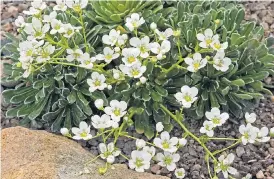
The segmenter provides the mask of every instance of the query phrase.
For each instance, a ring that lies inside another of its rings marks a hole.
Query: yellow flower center
[[[36,31],[34,35],[35,37],[39,37],[42,36],[43,33],[40,31]]]
[[[70,29],[67,31],[67,35],[71,35],[73,32],[74,31]]]
[[[119,108],[116,108],[113,113],[117,116],[120,116],[121,113]]]
[[[138,25],[136,21],[132,23],[132,24],[134,28],[138,27]]]
[[[139,75],[140,72],[138,70],[134,69],[131,71],[132,76],[136,76]]]
[[[170,157],[165,157],[164,159],[164,163],[168,165],[171,164],[173,159]]]
[[[217,49],[220,49],[221,48],[221,44],[219,43],[214,43],[214,47]]]
[[[146,47],[145,46],[141,46],[140,49],[141,52],[143,53],[147,51]]]
[[[132,56],[131,55],[128,59],[128,62],[131,63],[132,63],[136,61],[136,58]]]
[[[214,117],[212,120],[213,123],[216,124],[220,124],[220,118]]]
[[[177,173],[178,176],[183,176],[183,172],[180,171],[178,172]]]
[[[164,149],[168,149],[170,147],[169,143],[165,140],[166,141],[162,142],[162,145]]]
[[[58,24],[55,26],[55,30],[59,30],[61,26]]]
[[[87,133],[85,132],[83,132],[79,135],[82,137],[87,137]]]
[[[206,39],[206,43],[208,46],[211,42],[212,44],[212,39]]]
[[[200,63],[199,62],[195,62],[193,65],[194,69],[197,71],[199,68],[200,67]]]
[[[26,51],[26,56],[32,56],[33,51],[30,49]]]
[[[189,102],[193,101],[192,100],[191,96],[187,95],[184,96],[185,101]]]
[[[81,11],[81,7],[80,4],[75,4],[73,7],[73,8],[76,12],[80,12]]]
[[[101,84],[102,83],[98,80],[95,80],[94,85],[96,86],[100,86]]]
[[[139,158],[136,158],[135,164],[137,167],[138,168],[142,167],[143,165],[143,160]]]

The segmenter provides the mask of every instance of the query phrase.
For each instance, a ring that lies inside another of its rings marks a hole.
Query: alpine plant
[[[20,16],[15,21],[20,38],[5,34],[12,42],[5,45],[2,50],[14,63],[3,65],[6,76],[2,79],[1,84],[16,84],[15,88],[6,89],[3,93],[4,102],[13,105],[6,113],[6,117],[18,117],[21,125],[37,128],[48,128],[74,140],[93,140],[100,137],[102,142],[98,146],[100,153],[97,157],[106,161],[106,165],[98,170],[103,175],[118,156],[127,159],[129,168],[141,172],[148,170],[153,160],[159,165],[174,173],[175,178],[183,178],[188,175],[188,171],[176,165],[182,159],[178,152],[187,145],[188,138],[192,138],[203,147],[209,174],[208,178],[215,179],[219,177],[230,178],[238,173],[233,166],[234,154],[220,155],[224,151],[236,145],[268,142],[274,135],[274,129],[256,127],[256,113],[249,113],[252,106],[257,100],[272,94],[261,80],[274,72],[274,38],[263,39],[263,28],[252,22],[243,22],[244,10],[234,3],[198,1],[191,2],[137,1],[103,1],[73,0],[69,1],[57,0],[53,8],[40,0],[31,3],[29,10],[24,11],[25,17]],[[245,118],[239,127],[239,138],[219,138],[214,136],[214,130],[230,120],[230,116],[240,119]],[[126,137],[136,140],[136,150],[132,151],[130,157],[123,154],[116,144],[119,137]],[[235,141],[231,146],[215,151],[210,151],[206,145],[209,140],[226,140]],[[184,116],[189,118],[202,119],[200,134],[194,134],[184,124]],[[127,129],[133,125],[136,132],[144,134],[150,142],[128,135]],[[175,122],[182,132],[182,137],[175,137],[170,134]],[[91,129],[97,132],[91,134]]]

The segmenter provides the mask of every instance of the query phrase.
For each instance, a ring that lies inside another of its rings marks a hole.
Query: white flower
[[[141,149],[146,146],[146,142],[142,139],[137,139],[136,141],[136,145],[137,149]]]
[[[152,30],[156,30],[157,26],[157,24],[153,22],[150,24],[150,29]]]
[[[188,141],[184,138],[182,138],[178,140],[178,144],[181,146],[185,146],[187,142]]]
[[[18,16],[16,20],[15,19],[15,24],[16,26],[21,28],[25,27],[26,24],[23,17],[22,16]]]
[[[104,112],[108,115],[110,115],[113,120],[116,121],[120,121],[120,118],[124,116],[126,114],[127,104],[125,101],[120,101],[120,102],[116,100],[112,100],[111,102],[110,100],[110,106],[106,107],[105,106]]]
[[[200,128],[200,133],[205,133],[207,136],[212,137],[213,137],[214,133],[213,129],[214,127],[214,125],[212,121],[204,121],[203,125],[204,126]]]
[[[216,171],[218,174],[221,170],[224,176],[224,178],[228,178],[228,173],[232,174],[233,175],[237,174],[237,170],[234,168],[230,166],[232,164],[235,157],[234,154],[230,153],[232,154],[228,154],[226,158],[224,157],[226,156],[222,155],[218,158],[219,162],[216,168]]]
[[[221,114],[219,109],[215,107],[214,108],[213,107],[209,113],[208,110],[205,114],[206,118],[213,122],[214,127],[221,126],[224,124],[229,117],[228,113],[225,113],[225,112]]]
[[[30,7],[28,11],[23,11],[24,14],[29,15],[38,15],[40,12],[40,10],[33,7]]]
[[[32,17],[32,23],[26,25],[25,29],[24,30],[27,34],[33,36],[35,38],[40,39],[44,38],[46,33],[48,32],[50,28],[49,24],[47,24],[43,25],[40,20],[34,17],[33,19]]]
[[[82,50],[78,49],[67,49],[67,52],[68,56],[66,57],[67,61],[72,62],[74,60],[78,60],[80,61],[83,54]]]
[[[149,48],[149,42],[150,40],[148,36],[143,37],[142,39],[140,39],[136,37],[131,38],[130,41],[130,45],[139,49],[140,52],[140,56],[143,58],[147,58],[149,55],[149,53],[148,53],[150,49]]]
[[[44,15],[43,20],[43,22],[51,22],[55,19],[56,21],[57,12],[56,11],[52,11],[49,15]]]
[[[97,129],[103,129],[108,128],[112,126],[112,122],[110,118],[111,117],[105,114],[104,113],[101,117],[97,115],[92,116],[91,119],[93,127]]]
[[[152,147],[146,146],[143,147],[143,151],[144,151],[150,154],[152,158],[154,156],[156,151],[155,147],[151,146]]]
[[[39,54],[37,58],[36,59],[38,63],[43,63],[49,60],[50,60],[50,55],[54,53],[55,49],[55,46],[53,46],[47,42],[39,51]]]
[[[253,176],[249,173],[244,177],[241,179],[251,179],[252,177]]]
[[[58,4],[54,6],[53,9],[53,10],[58,11],[56,10],[65,11],[67,10],[66,1],[66,0],[56,0],[56,4]]]
[[[158,165],[163,166],[161,167],[165,167],[170,171],[174,171],[176,169],[176,165],[175,163],[179,161],[180,157],[180,155],[175,153],[175,154],[170,153],[168,152],[164,152],[164,154],[160,153],[157,153],[155,157],[157,161],[159,161]]]
[[[123,34],[119,36],[118,37],[116,45],[118,46],[121,46],[125,44],[128,38],[127,34]]]
[[[221,44],[219,40],[216,40],[214,41],[210,44],[213,49],[217,51],[225,51],[223,50],[227,49],[228,45],[228,42],[225,42]]]
[[[170,28],[167,29],[163,32],[162,32],[157,29],[155,31],[158,36],[159,36],[159,40],[162,41],[168,40],[169,37],[173,35],[173,30]]]
[[[151,158],[152,158],[150,154],[144,151],[139,151],[136,150],[132,151],[131,155],[131,159],[129,161],[129,166],[131,169],[135,169],[138,172],[144,172],[145,170],[150,168],[150,162]]]
[[[103,99],[96,99],[94,103],[97,109],[101,110],[105,107],[103,107],[104,103]]]
[[[35,15],[39,14],[41,10],[45,9],[47,7],[46,3],[41,0],[36,0],[32,2],[31,3],[31,8],[30,6],[29,11],[23,11],[24,14],[29,15]]]
[[[132,14],[131,15],[131,16],[126,18],[126,22],[125,26],[131,31],[134,31],[132,30],[136,29],[144,23],[145,23],[145,21],[142,16],[141,19],[139,15],[140,14],[134,13]]]
[[[141,51],[137,48],[125,48],[122,50],[122,54],[123,56],[122,61],[124,62],[126,66],[131,66],[139,62],[138,58],[137,57],[139,56],[140,52]]]
[[[114,50],[109,47],[105,47],[103,50],[104,54],[105,55],[101,54],[96,55],[96,59],[101,60],[103,60],[107,63],[109,63],[113,60],[119,57],[119,53],[114,53]]]
[[[121,152],[121,151],[115,149],[114,143],[113,142],[109,143],[106,147],[106,144],[102,143],[99,144],[99,148],[101,153],[100,156],[102,159],[106,159],[107,161],[107,163],[113,163],[115,161],[115,157],[119,156]]]
[[[176,146],[178,142],[178,138],[176,137],[174,137],[170,138],[169,132],[165,131],[160,134],[160,138],[155,138],[153,142],[156,146],[164,150],[165,151],[170,152],[172,153],[177,151],[177,147]]]
[[[185,177],[185,172],[184,168],[180,168],[175,170],[175,174],[176,178],[177,178],[181,179]]]
[[[270,130],[270,136],[273,137],[274,137],[274,128],[273,126]]]
[[[190,108],[192,103],[197,100],[198,89],[196,87],[192,87],[190,88],[189,86],[185,85],[183,87],[182,85],[181,92],[177,92],[175,95],[175,97],[177,100],[178,101],[184,106],[182,107],[189,108]]]
[[[78,140],[82,139],[84,140],[88,140],[92,138],[92,135],[90,133],[90,126],[88,126],[86,122],[82,121],[81,123],[80,121],[79,128],[75,127],[74,127],[71,129],[73,134],[76,135],[72,137],[73,139]]]
[[[254,123],[256,120],[256,114],[254,113],[250,113],[246,112],[245,114],[245,118],[247,123]]]
[[[229,68],[230,63],[231,65],[231,59],[226,57],[225,58],[225,53],[222,51],[217,52],[216,54],[213,58],[213,65],[216,70],[224,72],[228,70]]]
[[[99,72],[93,72],[91,75],[91,79],[87,79],[87,82],[90,87],[89,86],[89,91],[92,92],[93,92],[98,89],[100,90],[104,90],[107,86],[107,84],[105,82],[106,79],[104,75],[102,74],[97,73]]]
[[[63,24],[64,31],[63,35],[64,37],[69,38],[73,36],[75,32],[75,29],[77,31],[78,30],[82,28],[83,27],[74,27],[70,24]]]
[[[271,137],[267,136],[269,132],[269,129],[266,127],[262,127],[261,129],[255,128],[254,128],[256,132],[257,130],[257,134],[256,141],[259,142],[267,142],[271,139],[269,138]]]
[[[239,127],[239,131],[242,135],[241,139],[244,146],[245,145],[248,143],[254,143],[257,136],[256,129],[249,123],[245,126],[246,125],[242,125]]]
[[[128,66],[121,64],[119,67],[124,74],[126,74],[130,77],[136,78],[140,78],[146,70],[146,66],[141,66],[143,65],[139,62],[131,66]]]
[[[58,31],[58,33],[62,33],[66,31],[65,30],[61,21],[56,19],[53,19],[51,22],[52,31],[51,29],[50,34],[56,34]]]
[[[69,135],[69,130],[66,128],[61,128],[60,131],[62,135],[67,136]]]
[[[96,58],[94,57],[89,57],[91,56],[87,53],[83,53],[85,54],[81,55],[80,60],[81,63],[80,66],[87,69],[92,69],[93,67],[93,62],[97,61],[96,60]]]
[[[213,35],[213,31],[210,29],[206,29],[204,32],[204,34],[199,33],[198,35],[197,33],[197,39],[202,42],[199,43],[199,45],[200,47],[205,48],[209,48],[211,44],[213,41],[217,41],[219,37],[216,33],[216,35]]]
[[[185,63],[189,65],[187,68],[188,71],[192,72],[196,72],[200,69],[206,66],[207,62],[207,59],[205,58],[202,59],[202,57],[200,53],[195,53],[193,56],[193,58],[186,57],[185,59]]]
[[[119,30],[117,31],[114,29],[112,29],[109,33],[109,35],[103,35],[102,39],[103,43],[109,45],[114,46],[117,42],[120,35],[120,31]]]
[[[164,128],[163,124],[161,123],[163,122],[158,122],[156,125],[156,131],[158,132],[162,132]]]
[[[66,3],[66,5],[70,8],[71,8],[75,11],[80,12],[81,10],[82,9],[86,7],[88,3],[88,0],[67,0]]]
[[[151,51],[156,54],[157,54],[157,59],[162,59],[164,54],[168,52],[170,50],[171,46],[169,41],[165,40],[161,43],[161,45],[158,43],[156,42],[152,43],[151,42],[149,46]]]
[[[143,76],[140,78],[140,82],[143,84],[145,84],[147,80],[147,78]]]
[[[114,50],[116,52],[120,52],[122,50],[118,47],[115,47]]]

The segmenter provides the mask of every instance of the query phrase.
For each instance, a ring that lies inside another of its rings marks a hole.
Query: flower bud
[[[101,99],[96,99],[94,103],[97,109],[102,110],[103,110],[104,106],[103,108],[104,101]]]
[[[129,119],[126,115],[123,119],[126,121]]]
[[[120,78],[120,74],[118,73],[114,73],[113,75],[114,79],[119,79]]]
[[[151,30],[155,30],[157,28],[157,24],[153,22],[150,24],[150,26]]]
[[[60,131],[62,135],[67,136],[69,135],[69,130],[66,128],[61,128]]]
[[[140,81],[142,84],[146,83],[147,79],[147,78],[142,76],[140,79]]]
[[[99,174],[104,175],[107,171],[107,167],[100,167],[98,170]]]
[[[116,52],[120,52],[120,48],[119,47],[115,47],[114,50]]]
[[[113,88],[111,87],[113,86],[109,85],[107,86],[108,90],[111,90]]]
[[[216,19],[214,22],[216,22],[214,23],[218,25],[220,23],[220,19]]]
[[[176,30],[173,32],[173,36],[177,37],[180,36],[181,32],[180,30]]]
[[[139,82],[137,82],[136,85],[139,86],[142,84]]]
[[[142,139],[137,139],[136,141],[136,145],[137,149],[140,149],[146,146],[146,142]]]
[[[18,68],[22,67],[22,63],[21,62],[17,62],[19,63],[16,63],[16,65]]]
[[[157,132],[162,132],[164,128],[163,124],[161,123],[163,122],[159,122],[156,124],[156,128]]]

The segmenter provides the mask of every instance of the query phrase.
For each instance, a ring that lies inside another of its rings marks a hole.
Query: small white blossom
[[[159,40],[162,41],[168,40],[169,37],[173,35],[173,30],[170,28],[169,28],[164,31],[163,32],[158,30],[157,28],[155,31],[158,36],[159,36]]]
[[[219,38],[220,37],[216,34],[217,35],[213,35],[213,31],[210,29],[206,29],[204,32],[204,34],[201,33],[197,34],[197,39],[202,42],[199,43],[199,45],[200,47],[205,48],[209,48],[211,44],[213,41],[217,41]]]
[[[97,115],[92,116],[91,119],[93,127],[97,129],[103,129],[108,128],[112,126],[112,122],[110,118],[111,117],[105,114],[104,113],[101,117]]]
[[[136,150],[132,151],[131,155],[131,159],[129,161],[129,166],[131,169],[135,169],[138,172],[144,172],[145,170],[150,168],[150,161],[152,157],[151,156],[148,152],[144,151],[139,151]]]
[[[246,112],[245,114],[245,118],[247,123],[254,123],[256,120],[256,114],[254,113],[250,113]]]
[[[37,39],[41,39],[45,37],[45,34],[49,31],[50,27],[49,24],[45,24],[43,25],[40,20],[34,17],[32,19],[32,23],[26,25],[25,29],[24,30],[27,34],[32,36]]]
[[[136,145],[137,149],[141,149],[146,146],[146,142],[142,139],[137,139],[136,141]]]
[[[103,107],[104,103],[103,99],[96,99],[94,103],[97,109],[101,110],[105,107]]]
[[[227,49],[228,45],[228,42],[225,42],[221,44],[219,40],[216,40],[214,41],[210,44],[213,49],[217,51],[225,51],[223,50]]]
[[[213,65],[216,70],[224,72],[228,70],[231,63],[231,59],[227,57],[225,57],[225,53],[222,51],[218,52],[217,52],[215,56],[213,58]]]
[[[213,122],[214,127],[221,126],[224,124],[229,117],[228,113],[225,113],[225,112],[221,114],[219,109],[215,107],[214,108],[213,107],[209,113],[208,110],[205,114],[206,118]]]
[[[122,46],[126,44],[124,43],[126,43],[128,38],[127,34],[123,34],[118,37],[116,45],[118,46]]]
[[[161,59],[164,58],[164,54],[168,52],[170,50],[171,46],[170,42],[166,40],[164,40],[161,44],[161,45],[158,43],[156,42],[152,43],[151,42],[149,46],[151,51],[155,54],[157,54],[157,59]]]
[[[119,67],[124,74],[126,74],[130,77],[136,78],[140,78],[146,70],[146,66],[141,66],[143,65],[139,62],[131,66],[128,66],[121,64]]]
[[[185,172],[184,168],[179,168],[175,170],[175,174],[176,178],[177,178],[181,179],[185,177]]]
[[[120,101],[120,102],[116,100],[112,100],[111,102],[110,100],[110,106],[106,107],[105,106],[104,112],[108,115],[110,115],[113,120],[116,121],[120,121],[120,118],[124,116],[126,114],[127,104],[125,101]]]
[[[155,29],[156,31],[157,25],[157,24],[153,22],[150,24],[150,29],[154,31]]]
[[[79,128],[75,127],[74,127],[71,129],[73,134],[76,135],[72,137],[73,139],[78,140],[82,140],[80,139],[87,140],[88,140],[92,138],[92,135],[90,133],[90,126],[88,126],[88,124],[86,122],[82,121],[81,123],[80,121]]]
[[[114,50],[109,47],[105,47],[103,50],[104,54],[100,54],[96,55],[96,59],[101,60],[103,60],[107,63],[109,63],[113,60],[119,57],[119,53],[115,53]]]
[[[193,56],[193,58],[187,57],[185,59],[185,63],[190,66],[187,67],[188,72],[189,71],[192,72],[196,72],[200,69],[206,66],[207,62],[207,59],[206,58],[202,58],[201,54],[199,53],[195,53]]]
[[[47,7],[46,3],[41,0],[36,0],[32,2],[31,3],[31,8],[30,6],[29,11],[23,11],[24,14],[29,15],[36,15],[38,14]]]
[[[53,21],[55,19],[56,21],[57,12],[56,11],[52,11],[49,15],[44,15],[43,18],[43,22],[45,22],[49,23]]]
[[[94,57],[89,57],[91,56],[87,53],[83,53],[85,54],[81,55],[80,60],[81,63],[80,66],[87,69],[91,69],[93,68],[93,64],[96,60],[96,58]]]
[[[162,132],[164,128],[163,124],[161,123],[163,122],[158,122],[156,125],[156,131],[158,132]]]
[[[214,125],[212,121],[204,121],[203,125],[204,126],[200,128],[200,133],[205,133],[207,136],[212,137],[213,137],[214,133],[213,129],[214,127]]]
[[[181,146],[185,146],[187,144],[187,140],[184,138],[182,138],[178,140],[178,144]]]
[[[172,153],[177,151],[177,147],[176,146],[178,143],[178,139],[179,138],[175,137],[170,138],[169,132],[165,131],[160,134],[160,138],[155,138],[153,142],[156,146],[164,150],[165,151],[170,152]]]
[[[124,62],[126,66],[131,66],[139,62],[138,57],[140,53],[140,50],[137,48],[125,48],[122,50],[122,54],[123,56],[122,61]]]
[[[82,9],[86,7],[88,3],[88,0],[67,0],[66,3],[66,5],[70,8],[71,8],[75,11],[80,12],[81,10]]]
[[[63,12],[67,10],[66,1],[67,0],[56,0],[56,4],[53,8],[53,10],[57,11],[58,10],[63,11]]]
[[[16,26],[21,28],[25,27],[26,24],[23,17],[22,16],[18,16],[16,20],[15,19],[15,24]]]
[[[242,125],[239,127],[239,131],[242,135],[241,139],[244,146],[245,145],[248,143],[254,143],[256,139],[257,135],[256,130],[249,122],[246,126],[244,125]]]
[[[69,133],[69,130],[66,128],[61,128],[60,131],[61,134],[65,136],[71,135]]]
[[[257,136],[255,140],[258,142],[268,142],[270,139],[269,135],[268,137],[269,129],[267,127],[263,127],[261,129],[255,128],[254,128],[257,134]]]
[[[93,72],[91,75],[91,79],[87,79],[87,82],[90,87],[89,86],[89,91],[92,92],[93,92],[98,89],[99,90],[104,90],[107,86],[107,84],[105,82],[106,79],[104,75],[102,74],[97,73],[99,72]]]
[[[191,87],[184,85],[186,86],[182,86],[181,91],[182,92],[177,92],[175,95],[175,97],[179,103],[180,102],[183,106],[183,107],[188,108],[190,108],[192,103],[197,100],[198,90],[196,87],[193,87],[189,88]]]
[[[149,55],[149,50],[150,52],[149,46],[149,42],[150,40],[148,36],[143,37],[142,39],[140,39],[136,37],[131,38],[129,42],[130,42],[130,45],[139,49],[140,53],[140,57],[145,58],[147,58]]]
[[[170,153],[168,152],[164,152],[164,154],[160,153],[157,153],[156,156],[155,155],[157,161],[159,161],[158,165],[163,166],[161,167],[165,167],[170,171],[174,171],[176,169],[176,165],[175,163],[179,161],[180,157],[180,155],[175,153],[175,154]]]
[[[38,58],[37,56],[36,61],[39,63],[43,63],[49,60],[50,60],[50,55],[54,53],[55,49],[55,46],[53,46],[47,42],[39,51]]]
[[[135,13],[131,14],[131,16],[126,18],[126,22],[125,26],[131,31],[135,30],[136,29],[144,23],[145,23],[145,21],[143,17],[140,18],[139,14]]]
[[[147,80],[147,78],[143,76],[140,78],[140,82],[143,84],[145,84]]]
[[[116,52],[120,52],[122,50],[118,47],[115,47],[114,50]]]
[[[62,33],[66,31],[65,30],[61,21],[56,19],[53,19],[51,22],[52,31],[51,29],[50,34]]]
[[[78,49],[67,49],[67,52],[68,56],[66,57],[67,61],[72,62],[74,60],[82,61],[81,60],[81,58],[83,54],[82,50]]]
[[[226,158],[224,157],[226,156],[222,155],[218,158],[219,162],[216,168],[216,172],[218,173],[222,171],[222,172],[224,176],[224,178],[228,178],[228,175],[229,173],[233,175],[237,174],[237,170],[234,168],[230,166],[232,164],[235,157],[234,154],[230,153],[232,154],[228,154]]]
[[[109,162],[110,164],[114,162],[115,161],[115,157],[119,156],[121,152],[121,151],[115,149],[114,143],[113,142],[109,143],[106,147],[106,144],[102,143],[99,144],[99,148],[101,153],[100,156],[102,159],[106,159],[108,164]]]
[[[117,42],[120,35],[120,31],[119,30],[117,31],[114,29],[112,29],[109,33],[109,35],[103,35],[102,39],[103,43],[109,45],[114,46]]]
[[[144,151],[150,154],[152,158],[154,156],[156,151],[155,147],[151,146],[152,147],[146,146],[143,147],[143,151]]]

